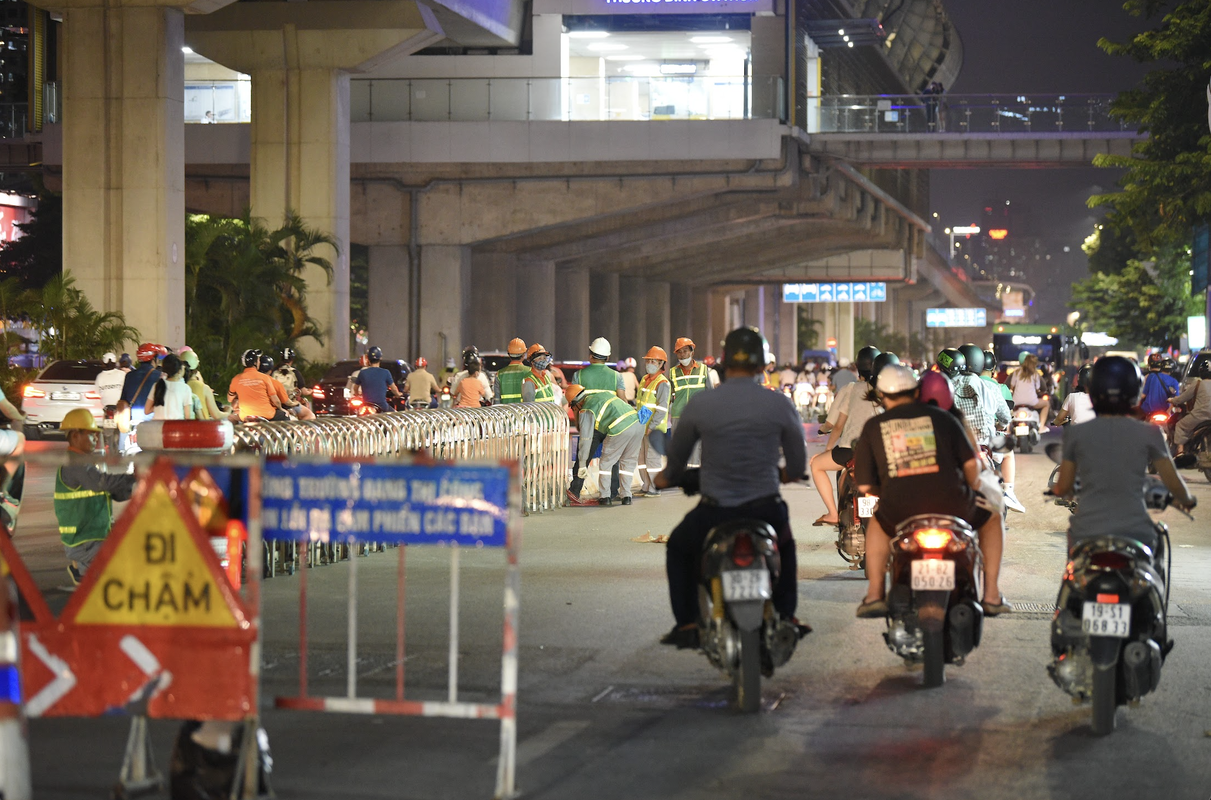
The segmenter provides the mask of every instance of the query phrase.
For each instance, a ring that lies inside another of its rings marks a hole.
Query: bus
[[[993,351],[999,363],[1011,369],[1019,365],[1022,352],[1034,353],[1041,363],[1051,364],[1062,394],[1081,365],[1089,359],[1089,348],[1081,342],[1079,332],[1065,325],[1041,325],[998,323],[993,326]]]

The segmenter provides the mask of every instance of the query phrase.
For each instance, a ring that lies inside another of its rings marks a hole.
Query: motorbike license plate
[[[955,565],[953,561],[945,559],[922,559],[911,562],[911,590],[916,591],[952,591],[955,587]]]
[[[118,428],[116,419],[104,419],[101,426],[105,429],[114,429]]]
[[[759,570],[728,571],[722,572],[723,590],[724,601],[733,601],[767,599],[771,598],[771,590],[769,573],[763,569]]]
[[[49,398],[53,401],[76,401],[80,400],[80,394],[76,392],[52,392]]]
[[[1017,425],[1015,428],[1015,435],[1022,436],[1029,434],[1029,426],[1025,425]]]
[[[1119,638],[1128,638],[1130,634],[1130,605],[1109,603],[1085,602],[1083,607],[1082,624],[1082,630],[1089,635]]]
[[[857,498],[857,510],[859,518],[867,519],[873,516],[879,499],[877,496],[861,496]]]

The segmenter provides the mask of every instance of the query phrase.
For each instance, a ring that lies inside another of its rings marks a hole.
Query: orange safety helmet
[[[665,350],[658,346],[652,346],[644,357],[645,360],[659,360],[667,362],[668,360],[667,354]]]
[[[565,396],[569,405],[572,405],[582,398],[585,388],[579,384],[570,384],[565,391]]]
[[[676,340],[674,348],[675,352],[687,346],[692,349],[696,349],[696,346],[690,338],[686,337],[681,337]]]
[[[519,358],[527,353],[527,345],[521,338],[514,338],[508,343],[507,350],[508,355],[515,358]]]
[[[535,343],[528,348],[525,353],[525,359],[528,363],[535,355],[542,354],[551,355],[541,344]]]

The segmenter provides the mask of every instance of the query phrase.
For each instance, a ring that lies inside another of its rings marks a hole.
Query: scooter
[[[1038,410],[1028,406],[1015,406],[1013,413],[1012,430],[1017,440],[1018,452],[1024,454],[1030,454],[1040,441],[1040,416]]]
[[[119,448],[120,434],[117,417],[117,405],[106,405],[103,410],[102,433],[101,439],[103,453],[107,456],[114,456],[119,455]]]
[[[982,575],[982,557],[975,534],[967,522],[952,516],[927,514],[910,517],[898,526],[891,544],[890,590],[887,595],[888,613],[885,640],[891,650],[910,664],[923,663],[923,686],[938,687],[945,681],[945,664],[963,665],[967,655],[980,644],[984,614],[980,603]]]
[[[868,521],[873,515],[879,499],[876,495],[863,494],[859,491],[854,476],[854,461],[850,460],[839,474],[838,481],[838,537],[836,545],[839,554],[850,566],[851,570],[865,570],[866,529]]]
[[[738,519],[723,523],[712,529],[705,540],[701,561],[699,635],[700,648],[709,661],[733,680],[735,706],[744,713],[756,713],[760,706],[760,684],[762,676],[772,677],[775,669],[788,663],[801,636],[793,622],[779,619],[772,606],[772,593],[779,576],[781,564],[776,533],[766,522],[756,519]],[[698,492],[698,469],[686,470],[681,483],[684,492],[691,496]]]

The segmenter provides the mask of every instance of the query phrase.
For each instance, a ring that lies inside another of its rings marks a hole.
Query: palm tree
[[[74,277],[69,272],[53,276],[42,288],[28,291],[18,302],[31,317],[33,327],[40,332],[40,353],[52,359],[96,359],[106,351],[119,351],[126,342],[138,343],[139,331],[127,324],[121,312],[98,312],[76,286]],[[4,286],[0,283],[0,302],[4,301]]]

